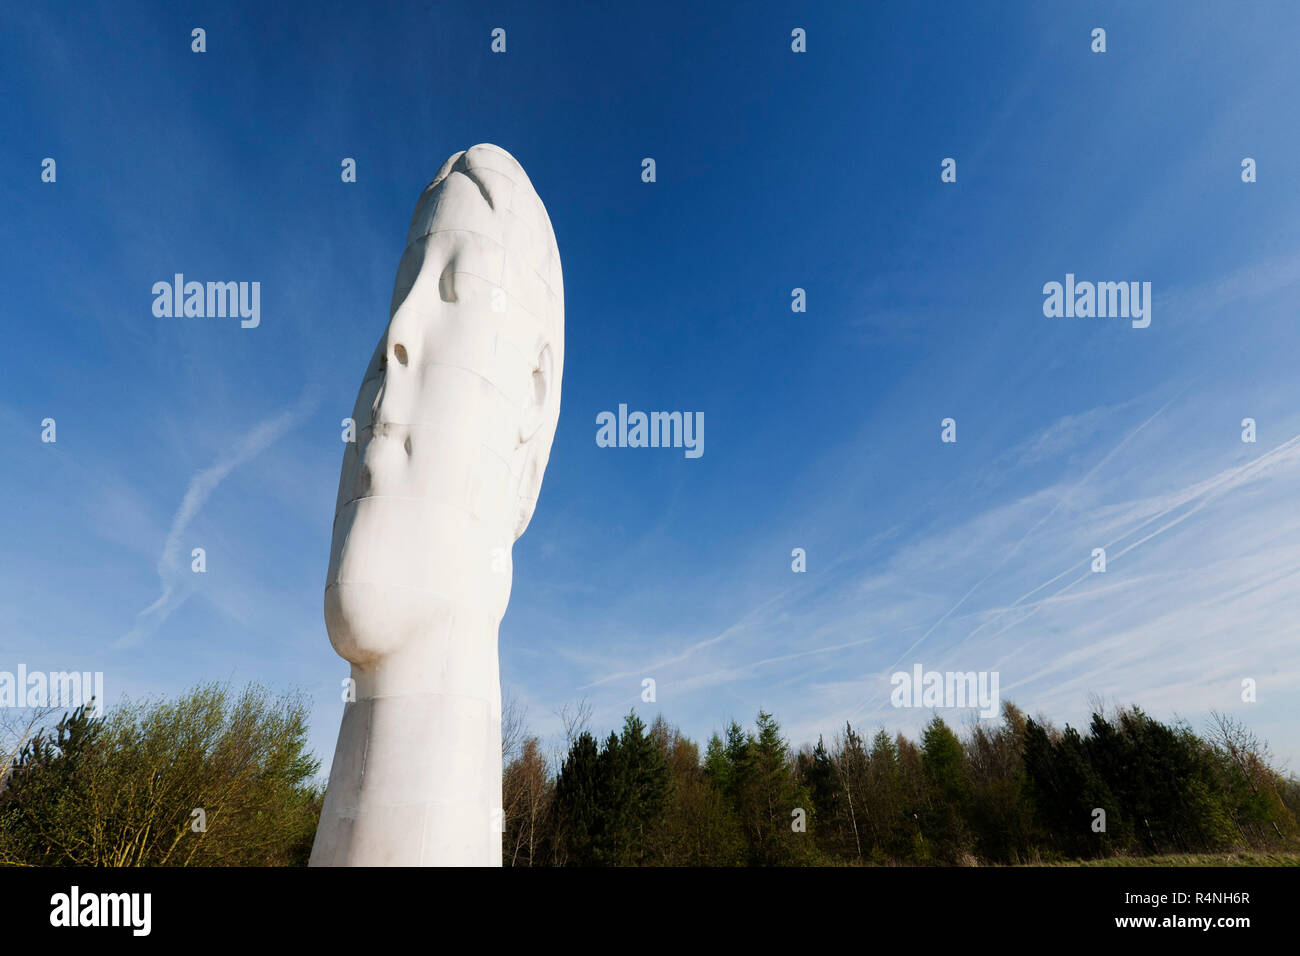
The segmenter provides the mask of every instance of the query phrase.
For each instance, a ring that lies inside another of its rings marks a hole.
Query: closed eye
[[[457,302],[454,284],[455,269],[456,265],[454,261],[449,261],[439,278],[439,289],[440,297],[443,301],[450,302]]]

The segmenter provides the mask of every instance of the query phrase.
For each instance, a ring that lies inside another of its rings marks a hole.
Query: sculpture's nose
[[[385,344],[382,378],[372,411],[372,422],[379,424],[405,424],[411,422],[418,384],[418,343],[414,334],[414,316],[400,308],[390,322]]]

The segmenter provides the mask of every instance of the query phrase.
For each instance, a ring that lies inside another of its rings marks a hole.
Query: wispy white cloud
[[[1300,516],[1293,504],[1300,491],[1300,435],[1259,453],[1230,431],[1197,441],[1209,396],[1185,390],[1134,422],[1129,402],[1073,414],[1024,441],[1009,462],[1039,449],[1044,463],[1069,463],[1064,479],[1026,488],[1022,471],[1014,498],[956,503],[953,514],[887,539],[777,591],[730,625],[657,655],[635,653],[653,642],[638,634],[574,664],[588,671],[598,718],[638,703],[626,680],[654,676],[666,711],[719,715],[736,706],[744,718],[764,704],[778,713],[795,743],[852,723],[913,731],[931,714],[889,707],[889,673],[902,662],[939,670],[1000,670],[1003,696],[1059,720],[1079,719],[1091,693],[1140,704],[1164,716],[1230,709],[1244,677],[1255,677],[1276,703],[1259,726],[1286,721],[1282,683],[1300,667]],[[1093,547],[1107,548],[1108,573],[1091,573]],[[1043,476],[1035,459],[1023,471]],[[1081,474],[1073,462],[1091,460]]]
[[[1300,587],[1300,517],[1295,515],[1294,498],[1300,491],[1300,444],[1299,435],[1258,456],[1166,494],[1078,511],[1045,534],[1042,545],[1006,571],[999,593],[1052,563],[1065,567],[1021,592],[1012,602],[978,610],[963,634],[949,635],[926,655],[925,666],[943,670],[996,669],[1002,672],[1004,697],[1032,700],[1034,707],[1057,713],[1078,707],[1090,692],[1098,692],[1172,710],[1225,709],[1238,699],[1240,679],[1268,674],[1274,691],[1286,688],[1277,676],[1300,668]],[[818,692],[828,704],[863,688],[854,680],[824,684]],[[863,675],[879,700],[888,694],[887,668]],[[1090,547],[1106,547],[1109,567],[1105,575],[1091,572]],[[882,705],[863,716],[877,717],[889,713]],[[1109,539],[1096,535],[1102,526],[1112,530]],[[817,719],[823,727],[831,716],[824,710]]]
[[[1175,395],[1128,434],[1073,485],[1065,491],[1045,514],[1041,516],[1001,558],[984,577],[977,582],[946,612],[910,646],[904,650],[888,669],[892,671],[901,661],[913,654],[924,641],[991,578],[1000,572],[1007,562],[1020,552],[1026,541],[1057,513],[1062,506],[1069,504],[1079,490],[1087,483],[1153,421],[1168,409],[1179,395]],[[1042,436],[1058,436],[1045,443],[1042,437],[1030,447],[1048,447],[1053,443],[1060,444],[1060,435],[1064,432],[1068,434],[1072,427],[1065,419],[1044,430]],[[847,716],[850,720],[865,707],[875,702],[878,696],[860,704]],[[1080,416],[1071,416],[1070,422],[1077,421]]]
[[[115,648],[128,648],[151,636],[173,611],[185,602],[194,589],[189,564],[189,553],[182,544],[185,532],[213,492],[232,472],[258,455],[309,415],[319,403],[319,396],[310,388],[294,407],[285,410],[258,424],[233,445],[229,453],[192,476],[179,506],[173,517],[157,567],[162,589],[158,599],[138,613],[134,626],[114,643]]]

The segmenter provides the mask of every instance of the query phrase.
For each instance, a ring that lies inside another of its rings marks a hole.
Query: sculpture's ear
[[[537,355],[531,377],[531,382],[526,405],[521,416],[519,439],[524,457],[518,492],[518,509],[514,532],[515,539],[521,536],[531,519],[539,493],[551,446],[558,417],[559,387],[558,373],[551,344],[544,341]]]
[[[552,391],[554,387],[554,366],[552,349],[549,342],[543,344],[534,362],[527,402],[521,417],[520,434],[520,444],[526,444],[531,441],[547,417],[551,405]]]

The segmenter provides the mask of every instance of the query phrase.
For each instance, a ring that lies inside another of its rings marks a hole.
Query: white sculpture
[[[519,163],[500,147],[482,143],[449,158],[419,198],[396,277],[388,326],[367,369],[353,413],[358,433],[344,454],[325,595],[325,618],[332,646],[350,663],[356,701],[346,704],[310,865],[501,865],[501,712],[497,640],[512,583],[511,549],[533,514],[558,417],[563,356],[563,294],[559,255],[548,214]]]

